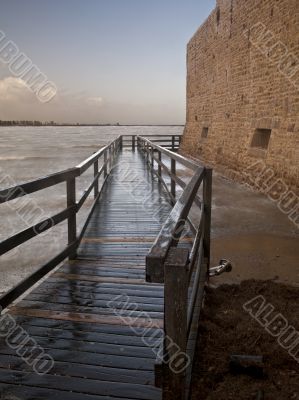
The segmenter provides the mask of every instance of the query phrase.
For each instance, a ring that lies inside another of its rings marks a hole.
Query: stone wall
[[[255,179],[258,175],[260,183],[255,182],[257,189],[262,189],[265,184],[265,177],[273,179],[282,178],[282,184],[297,192],[299,177],[299,121],[298,117],[299,101],[299,0],[218,0],[215,9],[189,42],[187,53],[187,112],[186,125],[182,143],[182,151],[201,160],[217,168],[229,177],[239,180],[248,179],[248,171]]]

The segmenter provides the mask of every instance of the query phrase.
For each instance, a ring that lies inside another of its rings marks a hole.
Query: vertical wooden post
[[[173,197],[174,198],[173,203],[175,203],[176,193],[176,184],[175,180],[171,177],[171,193]],[[176,160],[172,159],[171,160],[171,173],[174,175],[176,175]]]
[[[98,179],[96,179],[94,187],[94,198],[96,198],[99,192],[99,184]],[[99,163],[97,159],[94,163],[94,178],[96,177],[99,171]]]
[[[158,164],[158,174],[161,179],[162,176],[162,169],[161,164]],[[161,163],[162,160],[162,155],[161,151],[158,150],[158,158]]]
[[[104,178],[108,177],[107,176],[107,150],[105,150],[104,155]]]
[[[154,166],[154,150],[152,146],[151,147],[151,167],[153,170]]]
[[[176,150],[175,149],[175,137],[176,136],[172,135],[172,151]]]
[[[132,150],[135,151],[135,135],[132,135]]]
[[[185,372],[184,366],[187,367],[187,357],[184,357],[187,345],[187,320],[188,298],[188,272],[187,268],[189,257],[189,253],[188,249],[178,248],[171,248],[164,265],[165,298],[164,313],[165,338],[164,347],[165,364],[164,369],[166,373],[166,379],[163,379],[163,385],[165,384],[163,391],[163,400],[185,400]]]
[[[109,149],[109,157],[108,166],[109,164],[108,170],[108,174],[110,173],[112,165],[112,149],[110,144]]]
[[[122,150],[123,146],[123,136],[120,136],[119,141],[119,150]]]
[[[205,175],[203,185],[203,195],[204,217],[204,236],[203,241],[204,253],[204,257],[207,258],[207,267],[209,272],[210,260],[210,247],[211,225],[211,217],[212,195],[212,168],[205,168]]]
[[[77,235],[76,208],[73,206],[76,206],[76,184],[75,177],[72,178],[68,180],[67,181],[67,207],[74,207],[69,217],[68,218],[68,245],[70,245],[74,243],[77,239]],[[77,255],[75,249],[69,256],[69,260],[75,259]]]
[[[146,160],[148,164],[149,162],[149,145],[150,144],[146,143]]]

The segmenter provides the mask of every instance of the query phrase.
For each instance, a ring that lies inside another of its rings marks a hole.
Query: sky
[[[20,119],[80,123],[166,124],[185,124],[186,74],[186,44],[216,5],[214,0],[0,0],[0,120]],[[24,74],[18,76],[12,67],[13,61],[22,55],[26,57],[28,70],[35,65],[43,75],[45,83],[52,82],[41,90],[29,84],[25,68]],[[13,51],[9,54],[5,53],[8,41],[12,41]]]

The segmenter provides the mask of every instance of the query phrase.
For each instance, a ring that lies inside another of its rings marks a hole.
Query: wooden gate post
[[[165,338],[164,343],[164,356],[165,354],[164,367],[165,375],[163,378],[163,400],[185,400],[185,380],[186,370],[181,371],[180,359],[182,362],[182,356],[186,354],[187,338],[187,320],[188,298],[188,272],[187,268],[189,259],[189,253],[188,249],[178,248],[171,248],[164,265],[165,298],[164,313]]]

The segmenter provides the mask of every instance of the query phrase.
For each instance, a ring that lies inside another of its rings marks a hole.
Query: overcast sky
[[[58,89],[56,96],[49,102],[42,104],[20,78],[15,77],[5,63],[0,62],[0,119],[27,119],[54,120],[60,122],[138,123],[147,124],[163,123],[180,124],[185,123],[186,47],[188,41],[215,6],[215,0],[0,0],[0,30],[6,35],[5,40],[0,45],[0,54],[5,41],[12,40],[18,47],[40,70],[49,80],[54,82]]]

